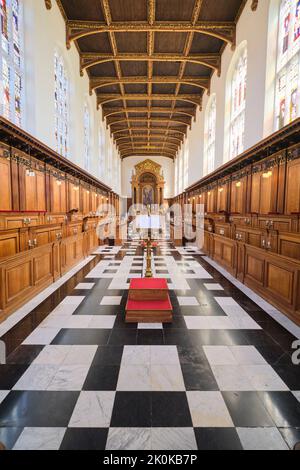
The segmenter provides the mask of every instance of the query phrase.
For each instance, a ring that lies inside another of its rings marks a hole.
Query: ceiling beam
[[[119,152],[125,152],[128,150],[132,151],[131,150],[133,149],[137,151],[138,150],[161,150],[161,145],[155,144],[157,145],[151,143],[145,142],[146,143],[141,143],[140,145],[137,143],[132,146],[129,143],[127,146],[119,147]],[[168,152],[177,154],[178,148],[177,146],[173,147],[166,145],[165,144],[164,149]]]
[[[184,132],[175,128],[169,128],[167,129],[158,127],[156,128],[150,128],[151,133],[153,131],[154,131],[158,133],[166,133],[167,131],[170,132],[181,135],[186,136],[186,131]],[[111,134],[113,135],[118,133],[127,132],[130,130],[126,128],[122,129],[114,130],[111,130]],[[136,132],[137,131],[147,131],[150,129],[149,128],[145,126],[146,127],[140,127],[132,128],[131,130]]]
[[[221,56],[219,53],[195,54],[191,54],[184,56],[181,54],[172,54],[168,53],[160,54],[157,53],[150,56],[145,53],[119,53],[115,56],[112,54],[86,53],[80,53],[80,73],[83,77],[83,71],[96,65],[105,63],[116,60],[121,61],[127,61],[166,62],[188,62],[193,63],[207,67],[217,72],[219,77],[221,72]]]
[[[152,156],[161,156],[171,158],[173,161],[175,158],[177,156],[171,153],[165,152],[160,149],[161,150],[155,151],[155,152],[151,150],[146,152],[142,151],[138,152],[133,150],[126,152],[120,154],[121,159],[132,156],[147,156],[145,157]]]
[[[235,45],[236,35],[236,26],[235,22],[201,21],[197,21],[195,25],[190,22],[153,22],[153,25],[148,22],[113,22],[109,25],[104,22],[70,20],[66,22],[66,35],[67,47],[70,48],[71,42],[85,36],[102,33],[135,32],[155,32],[186,33],[198,33],[212,36],[232,45]]]
[[[153,78],[143,77],[134,76],[132,77],[124,77],[120,79],[113,77],[100,77],[90,79],[90,96],[93,90],[96,90],[104,87],[123,84],[181,84],[188,85],[197,87],[209,92],[210,86],[210,77],[185,77],[181,79],[177,77],[167,76],[151,77]]]
[[[129,100],[138,101],[140,100],[145,101],[149,100],[162,101],[172,101],[174,100],[179,101],[183,101],[191,103],[196,106],[199,106],[201,109],[202,100],[202,96],[200,95],[183,94],[176,96],[172,94],[153,94],[149,97],[148,94],[124,94],[126,95],[118,94],[98,94],[97,97],[97,102],[98,106],[111,102],[115,101],[124,100]]]
[[[174,137],[170,136],[166,138],[165,135],[153,134],[149,138],[153,141],[165,141],[165,140],[171,143],[181,144],[184,140]],[[147,141],[148,137],[148,133],[143,134],[134,135],[132,140],[141,139]],[[130,141],[130,136],[125,136],[115,139],[116,144],[122,142],[126,143],[126,140]]]
[[[191,122],[182,121],[177,119],[171,118],[173,119],[167,118],[142,118],[144,117],[138,118],[130,118],[129,116],[129,118],[112,121],[107,123],[108,126],[119,124],[126,122],[126,123],[131,122],[135,123],[138,122],[151,122],[149,123],[155,122],[160,123],[158,122],[165,123],[169,123],[169,122],[178,124],[188,126],[191,128]]]
[[[128,114],[135,113],[148,113],[148,107],[132,107],[128,108],[103,108],[103,119],[117,114],[124,114],[126,111]],[[175,108],[175,113],[187,116],[195,119],[196,114],[193,110],[193,108]],[[162,114],[171,114],[172,110],[171,108],[151,107],[150,113],[153,114],[157,113]]]

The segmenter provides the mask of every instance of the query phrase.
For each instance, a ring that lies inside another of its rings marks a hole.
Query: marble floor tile
[[[185,391],[185,386],[182,373],[180,365],[155,365],[151,364],[150,370],[151,382],[151,389],[153,392],[160,391],[170,391],[168,392],[177,391]]]
[[[243,369],[246,370],[252,384],[254,390],[261,391],[287,391],[289,390],[287,386],[278,375],[271,366],[267,364],[268,365],[253,365],[243,366]]]
[[[68,427],[91,428],[98,428],[109,427],[111,418],[115,395],[115,392],[109,391],[82,391],[80,394],[69,423]]]
[[[0,404],[1,404],[9,393],[9,390],[0,390]]]
[[[120,305],[122,298],[122,296],[114,295],[104,295],[101,300],[100,305]]]
[[[150,365],[125,365],[121,364],[121,366],[118,379],[117,388],[118,391],[151,391],[151,384]]]
[[[60,305],[74,305],[79,306],[81,303],[85,298],[85,296],[67,296],[61,303]]]
[[[197,445],[193,428],[187,428],[151,428],[151,446],[152,450],[160,450],[169,451],[173,450],[175,451],[186,450],[188,451],[197,450]]]
[[[274,427],[268,428],[237,428],[237,431],[242,444],[244,450],[290,450],[283,438],[278,429]]]
[[[41,327],[37,327],[23,342],[22,344],[27,345],[46,345],[50,344],[60,331],[60,328]]]
[[[244,365],[266,365],[267,363],[266,361],[256,348],[253,346],[229,346],[229,348],[236,360],[237,364]]]
[[[162,329],[163,327],[162,323],[138,323],[138,329]]]
[[[58,370],[55,374],[47,388],[47,390],[52,391],[80,391],[82,388],[89,370],[90,365],[63,365],[65,366],[60,366]]]
[[[66,428],[62,428],[52,427],[43,428],[25,427],[14,446],[12,450],[58,450],[65,434]]]
[[[187,397],[194,427],[234,427],[233,423],[221,393],[217,391],[187,391]]]
[[[162,346],[156,345],[158,346],[150,346],[151,365],[179,365],[180,363],[177,348],[176,346]]]
[[[53,378],[59,369],[58,365],[35,364],[31,364],[21,378],[18,381],[13,388],[13,390],[30,390],[34,391],[43,390],[47,390],[47,388],[50,384]]]
[[[198,306],[199,304],[199,303],[196,297],[184,297],[180,296],[178,297],[177,297],[179,305],[182,306]]]
[[[141,346],[137,345],[135,346],[125,345],[124,348],[122,358],[122,366],[133,365],[150,365],[150,346]]]
[[[183,316],[188,330],[233,330],[237,329],[228,317],[214,316],[208,317],[210,316],[193,316]]]
[[[97,346],[93,345],[71,345],[67,355],[63,361],[63,365],[79,365],[90,366],[92,362],[97,351]]]
[[[33,363],[34,365],[38,364],[43,365],[61,365],[65,360],[67,356],[71,349],[71,346],[59,345],[47,345],[39,354],[34,360]]]
[[[88,328],[97,329],[97,328],[102,329],[112,329],[114,325],[116,319],[116,315],[96,315],[98,316],[93,316],[90,318],[90,322],[88,324]]]
[[[294,391],[292,392],[295,397],[296,397],[299,402],[300,402],[300,391]]]
[[[96,283],[80,283],[74,288],[77,290],[89,290],[93,288],[95,284]]]
[[[203,284],[206,289],[210,291],[222,291],[224,290],[222,286],[220,284],[216,283],[205,283]]]
[[[250,391],[255,389],[246,370],[242,366],[234,365],[212,365],[211,367],[216,380],[221,391]]]
[[[228,346],[211,346],[207,345],[209,346],[203,346],[203,349],[209,362],[211,366],[226,365],[237,365],[237,361],[232,352]]]
[[[124,450],[128,451],[151,450],[151,428],[110,428],[109,431],[106,446],[106,450]]]

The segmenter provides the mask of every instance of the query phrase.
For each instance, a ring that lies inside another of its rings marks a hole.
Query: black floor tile
[[[83,390],[90,391],[97,391],[104,390],[108,391],[109,390],[114,391],[116,390],[119,372],[119,366],[109,366],[107,365],[103,366],[95,365],[90,367],[87,377],[83,386]]]
[[[51,344],[58,345],[94,345],[106,345],[111,333],[111,329],[100,330],[102,329],[61,329],[57,336],[54,339]]]
[[[1,427],[0,425],[0,442],[5,446],[6,450],[11,450],[16,442],[23,429],[22,427]]]
[[[273,365],[273,368],[289,388],[291,390],[300,390],[300,365],[294,365],[290,363],[290,364]]]
[[[197,445],[199,450],[243,450],[238,434],[234,428],[194,428]]]
[[[13,388],[13,387],[19,379],[24,373],[28,367],[28,364],[2,364],[4,365],[0,365],[0,390],[9,390]]]
[[[137,341],[137,330],[133,329],[113,329],[111,332],[108,343],[110,345],[115,345],[119,346],[128,345],[135,345]]]
[[[183,366],[184,364],[189,365],[197,365],[201,364],[204,366],[209,366],[209,363],[202,347],[201,346],[197,347],[193,346],[178,346],[177,348],[180,362]]]
[[[190,364],[183,364],[181,365],[185,386],[187,391],[218,391],[219,389],[216,381],[212,371],[209,365],[204,364],[196,364],[198,365]]]
[[[97,350],[92,363],[91,366],[120,366],[123,352],[123,346],[99,346]]]
[[[137,344],[140,345],[164,345],[164,338],[163,329],[159,330],[155,329],[154,330],[148,329],[139,329],[137,335]]]
[[[236,427],[271,427],[275,426],[273,421],[262,402],[257,392],[222,392],[222,394],[233,421]]]
[[[21,345],[13,352],[8,356],[7,360],[7,364],[31,364],[35,358],[39,355],[39,353],[43,350],[44,346],[38,345]]]
[[[291,392],[258,392],[261,399],[265,407],[275,423],[277,427],[293,427],[300,428],[300,403]]]
[[[165,344],[167,345],[171,345],[192,346],[193,344],[192,339],[190,335],[188,330],[184,329],[165,329],[164,332]]]
[[[60,450],[85,450],[94,451],[105,450],[106,442],[107,441],[108,429],[98,428],[71,428],[67,429],[60,447]]]
[[[80,392],[69,392],[61,391],[57,392],[49,391],[11,391],[4,401],[0,406],[0,427],[67,427]]]
[[[186,392],[152,392],[152,427],[192,427],[192,421],[187,400]]]
[[[116,392],[111,421],[111,427],[151,427],[151,392]]]

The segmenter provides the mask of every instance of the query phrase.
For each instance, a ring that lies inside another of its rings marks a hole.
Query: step
[[[128,300],[126,306],[126,314],[125,321],[128,322],[146,323],[165,322],[172,322],[172,306],[169,297],[165,300],[154,300],[148,301],[144,300],[142,301]]]
[[[132,279],[130,283],[128,299],[130,300],[143,301],[149,301],[153,300],[157,301],[161,300],[162,301],[168,299],[168,285],[166,279],[146,278],[138,278],[136,279]]]

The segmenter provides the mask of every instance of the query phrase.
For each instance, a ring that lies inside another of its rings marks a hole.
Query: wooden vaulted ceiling
[[[236,23],[246,2],[245,0],[56,0],[66,22],[66,39],[68,49],[74,41],[80,54],[80,74],[86,71],[90,79],[90,93],[96,93],[98,106],[102,106],[104,116],[119,150],[121,158],[134,155],[159,155],[174,158],[183,141],[196,113],[197,107],[201,108],[203,92],[210,90],[210,82],[213,72],[221,74],[221,55],[226,44],[235,47]],[[47,8],[51,8],[51,0],[45,0]],[[252,1],[253,10],[257,7],[257,0]]]

